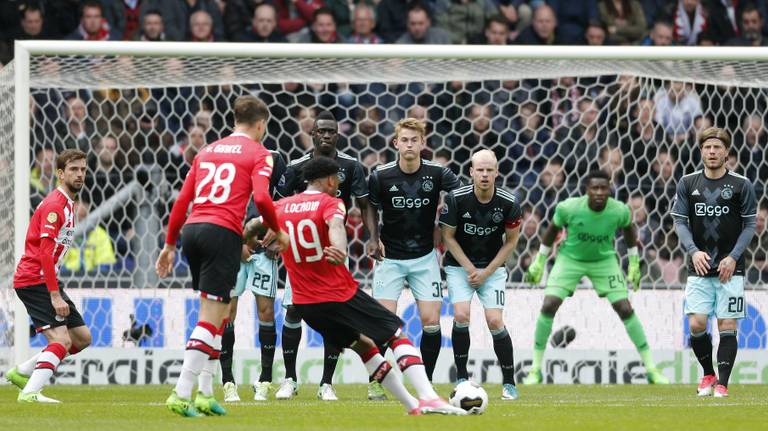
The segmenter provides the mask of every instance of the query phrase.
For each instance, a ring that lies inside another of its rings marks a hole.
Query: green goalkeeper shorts
[[[578,261],[563,255],[558,255],[546,283],[545,295],[550,295],[565,299],[574,293],[577,285],[583,277],[589,278],[599,297],[605,297],[611,304],[628,297],[628,291],[623,272],[616,258],[611,258],[592,262]]]

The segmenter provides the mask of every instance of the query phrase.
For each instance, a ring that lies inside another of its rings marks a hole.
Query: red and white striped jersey
[[[45,280],[43,276],[42,266],[40,258],[41,248],[41,240],[46,237],[54,239],[53,259],[57,275],[64,257],[73,242],[75,222],[75,201],[71,199],[61,189],[57,188],[48,195],[39,205],[34,212],[27,231],[24,254],[17,266],[14,278],[14,288],[43,284]]]

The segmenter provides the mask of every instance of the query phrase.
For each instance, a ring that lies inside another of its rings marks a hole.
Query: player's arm
[[[272,174],[271,163],[272,157],[269,153],[261,162],[256,164],[251,175],[254,202],[261,216],[263,224],[276,233],[275,241],[279,252],[286,249],[290,243],[287,235],[280,227],[273,202],[269,190],[269,182]]]
[[[360,209],[362,216],[363,224],[369,235],[369,241],[374,238],[377,243],[379,238],[378,227],[378,216],[377,209],[372,206],[368,198],[370,194],[363,167],[358,161],[353,170],[352,181],[351,185],[352,193],[355,197],[355,201]]]
[[[69,307],[60,294],[53,255],[56,244],[55,240],[58,236],[64,220],[63,213],[53,208],[47,209],[41,208],[37,210],[42,212],[39,223],[40,239],[40,243],[38,259],[41,265],[42,273],[46,287],[49,292],[52,304],[58,316],[66,317],[69,313]]]
[[[541,242],[538,252],[534,258],[526,273],[526,280],[531,283],[538,284],[541,280],[547,260],[552,251],[552,247],[564,225],[561,214],[559,216],[558,209],[562,206],[558,204],[552,221],[543,234],[542,233]]]
[[[156,262],[156,272],[162,278],[167,276],[172,270],[175,256],[176,244],[180,231],[186,219],[187,211],[194,195],[196,179],[197,164],[196,159],[185,179],[181,190],[172,208],[169,219],[165,244]]]
[[[478,287],[484,283],[488,276],[492,274],[500,267],[505,264],[509,256],[516,247],[519,239],[520,229],[520,224],[519,222],[515,225],[507,225],[505,228],[505,242],[499,250],[494,258],[478,275],[477,285]]]
[[[440,225],[443,242],[448,250],[454,258],[470,276],[478,270],[466,255],[455,237],[456,227],[442,223]]]
[[[346,260],[347,254],[347,235],[344,220],[346,210],[339,211],[339,209],[344,207],[339,199],[339,205],[334,208],[327,209],[324,215],[329,231],[328,233],[331,246],[324,248],[324,254],[329,262],[336,265],[341,264]]]
[[[734,247],[724,259],[719,263],[718,270],[721,282],[725,283],[729,280],[735,271],[736,263],[742,255],[751,241],[755,233],[756,229],[757,202],[753,185],[745,180],[741,195],[741,207],[742,229]]]
[[[695,271],[699,276],[703,276],[707,274],[710,268],[710,261],[711,257],[705,252],[699,250],[694,241],[692,232],[689,223],[689,211],[687,187],[682,179],[678,184],[676,190],[676,194],[672,206],[671,214],[674,220],[675,231],[678,237],[679,242],[690,256]]]
[[[638,290],[640,286],[640,280],[641,276],[640,267],[640,262],[638,248],[637,244],[638,238],[636,226],[631,221],[631,214],[628,215],[629,224],[622,228],[623,235],[625,244],[627,248],[627,253],[629,262],[627,274],[628,281],[632,283],[634,292]],[[627,211],[629,212],[628,206]]]
[[[369,206],[369,211],[361,211],[365,222],[369,230],[369,239],[366,245],[366,252],[369,257],[380,261],[385,255],[384,247],[380,240],[379,223],[379,207],[381,206],[379,198],[379,191],[380,187],[377,170],[374,170],[369,177],[368,186],[368,194],[367,199]]]

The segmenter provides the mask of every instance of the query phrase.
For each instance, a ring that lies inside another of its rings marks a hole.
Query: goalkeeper
[[[572,296],[581,278],[586,276],[590,279],[598,295],[607,299],[623,322],[629,336],[639,352],[645,366],[649,383],[660,384],[669,383],[666,377],[657,370],[641,324],[628,299],[628,290],[614,245],[616,229],[621,228],[628,248],[629,261],[628,280],[637,291],[640,280],[640,263],[636,244],[637,236],[628,206],[610,197],[611,184],[609,175],[601,171],[592,171],[585,179],[587,195],[564,200],[557,205],[552,222],[543,235],[539,252],[530,266],[526,276],[530,283],[539,284],[552,246],[561,230],[567,228],[566,238],[559,248],[558,255],[547,281],[543,303],[535,328],[533,362],[524,384],[538,384],[542,382],[541,366],[545,348],[552,329],[555,314],[565,298]]]

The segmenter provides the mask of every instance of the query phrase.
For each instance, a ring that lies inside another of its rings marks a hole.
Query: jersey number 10
[[[317,227],[313,220],[303,219],[296,226],[290,221],[285,221],[288,232],[291,247],[294,259],[297,264],[303,261],[298,249],[299,244],[304,249],[310,251],[314,251],[314,255],[305,256],[304,261],[308,263],[319,261],[323,256],[323,251]],[[308,232],[309,240],[305,237]]]

